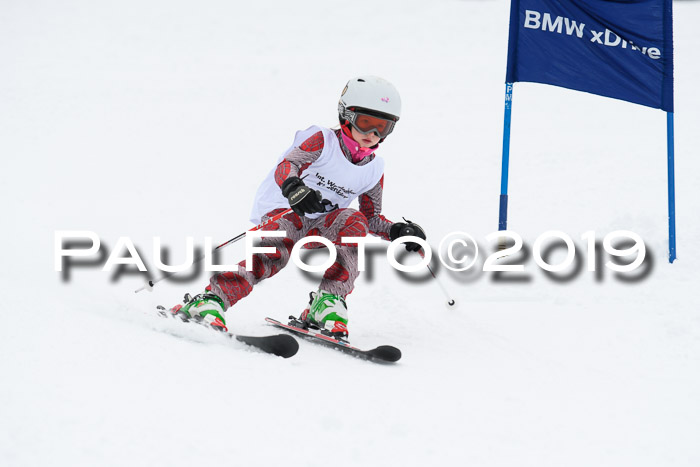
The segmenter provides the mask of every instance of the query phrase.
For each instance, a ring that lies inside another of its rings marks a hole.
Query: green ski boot
[[[185,306],[179,304],[169,310],[174,315],[179,317],[184,321],[188,321],[192,319],[201,324],[209,325],[216,330],[227,331],[224,315],[224,303],[222,299],[213,293],[207,292],[192,297],[189,293],[185,295],[184,300]]]
[[[346,302],[342,296],[332,294],[322,290],[316,292],[311,292],[310,295],[311,300],[308,308],[302,313],[301,320],[312,326],[317,327],[329,335],[336,338],[348,338],[348,314]]]

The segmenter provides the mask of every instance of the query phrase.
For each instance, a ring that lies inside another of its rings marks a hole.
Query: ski
[[[241,335],[229,332],[215,331],[213,331],[224,335],[267,353],[286,358],[294,356],[299,349],[299,345],[296,339],[290,335],[284,334],[280,334],[264,336],[255,336]],[[166,318],[177,318],[184,322],[191,322],[187,320],[168,312],[162,305],[157,308],[159,316]]]
[[[299,343],[291,336],[283,334],[264,336],[255,336],[241,335],[230,333],[226,333],[230,338],[234,338],[239,341],[268,353],[285,358],[293,357],[299,349]]]
[[[318,344],[333,348],[347,354],[369,361],[385,363],[392,363],[398,361],[401,357],[401,352],[398,348],[388,345],[384,345],[368,350],[363,350],[355,347],[345,340],[333,338],[313,329],[305,329],[294,324],[299,323],[294,317],[290,317],[291,320],[289,324],[285,324],[272,318],[266,317],[265,321],[274,326],[285,330],[293,334]]]

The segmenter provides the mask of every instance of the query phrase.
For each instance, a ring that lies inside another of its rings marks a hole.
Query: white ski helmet
[[[380,77],[372,76],[361,76],[350,79],[342,92],[338,105],[339,120],[341,124],[354,123],[356,116],[355,111],[387,119],[393,122],[388,132],[382,139],[388,135],[393,129],[393,124],[399,120],[401,112],[401,99],[399,93],[393,85]]]

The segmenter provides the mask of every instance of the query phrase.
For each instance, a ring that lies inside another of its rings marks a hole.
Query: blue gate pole
[[[501,187],[500,195],[499,218],[499,230],[507,230],[508,185],[509,155],[510,138],[513,83],[506,83],[504,121],[503,139],[502,160]]]
[[[673,112],[667,112],[667,137],[668,159],[668,201],[669,235],[669,262],[672,263],[676,258],[676,238],[675,215],[675,188],[674,153],[674,121]]]

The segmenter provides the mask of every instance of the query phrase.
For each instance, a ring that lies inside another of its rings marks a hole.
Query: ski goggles
[[[362,134],[375,133],[379,138],[384,138],[390,134],[393,130],[395,125],[395,121],[390,119],[375,116],[358,111],[346,110],[346,117],[353,127]]]

